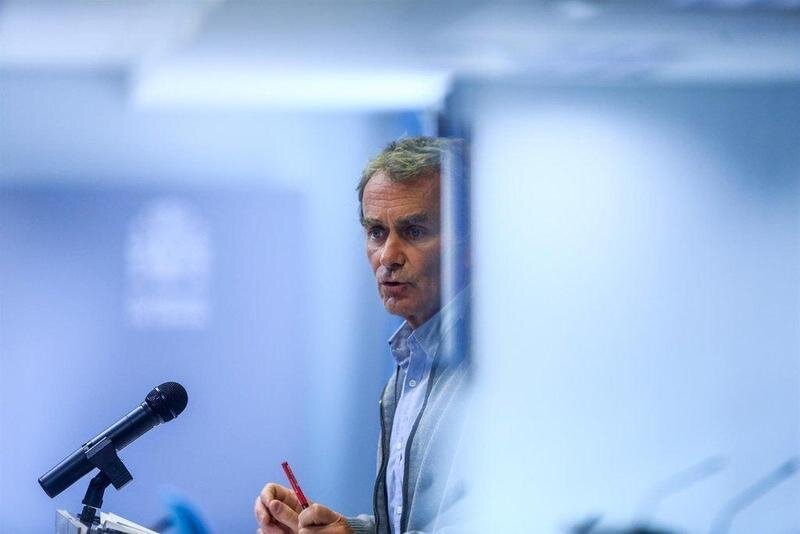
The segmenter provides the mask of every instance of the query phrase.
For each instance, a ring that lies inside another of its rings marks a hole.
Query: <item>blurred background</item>
[[[120,453],[135,479],[126,489],[107,491],[104,508],[149,526],[166,514],[165,495],[178,495],[194,504],[213,532],[253,532],[252,501],[266,481],[284,481],[279,462],[289,460],[308,496],[347,514],[370,512],[378,421],[377,397],[393,367],[384,342],[400,322],[382,311],[364,255],[355,187],[367,159],[401,134],[465,137],[471,147],[468,213],[472,229],[475,389],[470,471],[474,478],[476,532],[608,532],[640,522],[679,532],[800,533],[800,135],[800,2],[791,0],[538,1],[80,2],[0,0],[0,532],[51,532],[56,507],[77,512],[88,478],[51,501],[36,483],[39,475],[136,405],[154,385],[173,379],[187,386],[190,404],[182,416]]]

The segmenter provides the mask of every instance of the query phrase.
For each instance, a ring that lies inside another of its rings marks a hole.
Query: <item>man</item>
[[[440,207],[440,172],[442,156],[452,143],[444,139],[417,137],[395,141],[365,167],[358,189],[367,253],[385,309],[406,319],[388,343],[398,367],[384,389],[381,399],[381,435],[378,453],[378,471],[374,491],[374,514],[348,518],[316,502],[303,512],[292,490],[274,483],[267,484],[255,501],[255,512],[260,534],[315,533],[339,534],[350,533],[400,534],[407,532],[444,532],[455,528],[461,516],[459,509],[466,489],[457,465],[469,360],[464,357],[468,293],[464,289],[442,308],[441,258],[442,242]]]

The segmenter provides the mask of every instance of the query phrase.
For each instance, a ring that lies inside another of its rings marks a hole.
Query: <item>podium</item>
[[[68,512],[64,510],[58,510],[56,513],[55,524],[55,534],[158,534],[157,532],[110,513],[101,512],[99,524],[94,524],[90,527],[82,523],[78,518],[73,516]]]

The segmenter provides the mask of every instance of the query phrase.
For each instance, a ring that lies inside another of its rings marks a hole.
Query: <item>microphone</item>
[[[59,494],[97,466],[91,459],[90,450],[103,442],[110,443],[117,452],[149,430],[160,424],[170,421],[183,412],[188,402],[188,395],[183,386],[175,382],[166,382],[152,389],[140,405],[64,459],[37,480],[47,495],[52,498]]]
[[[720,456],[712,456],[695,465],[673,475],[667,479],[662,481],[650,490],[640,502],[637,508],[636,523],[642,525],[650,523],[656,512],[658,506],[666,497],[679,492],[721,471],[726,466],[726,459]]]
[[[773,489],[779,484],[794,475],[800,468],[800,455],[790,459],[727,502],[723,508],[718,512],[713,521],[710,530],[711,534],[722,534],[727,533],[736,515],[744,509]]]

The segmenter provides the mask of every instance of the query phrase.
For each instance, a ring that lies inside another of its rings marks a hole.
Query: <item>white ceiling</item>
[[[520,77],[545,83],[666,82],[760,82],[800,80],[800,0],[749,1],[745,0],[599,1],[575,0],[524,2],[374,0],[370,1],[174,1],[139,0],[84,2],[7,0],[0,5],[0,74],[37,70],[120,70],[128,75],[133,100],[140,105],[200,105],[399,108],[437,106],[450,80],[459,77]]]

